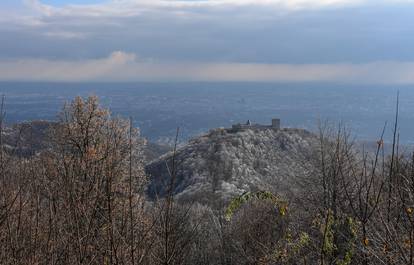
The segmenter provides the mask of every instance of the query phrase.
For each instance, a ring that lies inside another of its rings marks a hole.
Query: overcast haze
[[[246,0],[118,0],[108,1],[52,0],[36,1],[1,0],[0,5],[0,80],[55,81],[235,81],[327,82],[381,84],[414,84],[414,1],[406,0]]]

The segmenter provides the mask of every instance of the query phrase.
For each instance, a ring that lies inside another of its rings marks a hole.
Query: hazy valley
[[[390,143],[392,134],[392,123],[395,113],[397,90],[401,92],[400,119],[400,142],[409,145],[412,141],[410,134],[414,134],[414,125],[411,121],[414,117],[414,94],[410,88],[405,86],[387,86],[308,84],[226,83],[80,83],[4,83],[0,85],[0,92],[6,96],[7,112],[6,122],[10,124],[18,122],[34,120],[56,120],[56,114],[64,103],[78,95],[84,96],[97,95],[104,106],[110,108],[113,113],[125,117],[132,117],[143,136],[154,142],[172,144],[176,128],[180,127],[180,142],[185,142],[195,136],[205,133],[214,128],[229,127],[234,123],[243,122],[249,119],[255,122],[266,124],[274,117],[281,118],[283,127],[302,128],[317,132],[318,122],[328,120],[334,124],[342,123],[350,128],[358,141],[377,141],[385,122],[388,122],[385,141]]]

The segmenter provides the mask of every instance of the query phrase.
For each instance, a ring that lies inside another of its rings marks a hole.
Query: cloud
[[[62,39],[66,40],[75,39],[83,39],[87,37],[87,34],[79,32],[74,32],[68,31],[59,30],[55,31],[48,31],[43,34],[48,37]]]
[[[67,82],[90,81],[207,81],[215,82],[236,81],[268,82],[322,82],[345,83],[386,84],[414,84],[414,62],[375,62],[360,64],[341,63],[335,64],[269,64],[247,63],[222,63],[172,62],[154,62],[143,60],[139,60],[135,54],[115,51],[106,58],[75,61],[64,61],[38,60],[30,59],[14,61],[0,61],[0,80],[5,81],[62,81]]]
[[[114,74],[119,70],[125,67],[136,60],[136,56],[134,54],[130,54],[119,51],[114,51],[109,57],[101,59],[76,61],[57,61],[33,59],[0,62],[0,80],[31,81],[89,81],[98,80]]]
[[[23,1],[26,5],[30,7],[34,10],[39,12],[45,15],[51,15],[59,9],[52,7],[54,6],[43,4],[41,1],[37,0],[23,0]]]
[[[124,17],[129,16],[136,16],[146,12],[160,11],[182,15],[186,13],[190,13],[194,11],[207,10],[211,11],[224,9],[239,8],[260,7],[271,8],[275,11],[279,12],[305,10],[310,10],[326,8],[336,8],[363,5],[372,3],[374,0],[114,0],[97,4],[68,4],[62,7],[58,7],[42,3],[41,0],[25,0],[26,4],[35,10],[46,16],[82,16],[95,17],[110,16],[108,17],[120,16]],[[400,2],[407,3],[414,2],[411,0],[376,0],[375,4],[391,2]]]
[[[414,7],[408,4],[414,1],[372,0],[183,0],[104,0],[99,4],[72,4],[53,6],[45,4],[40,0],[26,0],[33,13],[27,12],[24,16],[15,12],[4,18],[0,12],[0,60],[15,60],[21,58],[41,58],[51,60],[71,61],[80,59],[87,61],[93,58],[102,58],[115,50],[123,50],[138,54],[144,58],[153,58],[161,62],[173,61],[178,62],[197,62],[205,64],[217,62],[272,64],[332,64],[344,62],[365,63],[376,61],[414,61],[412,50],[414,43],[414,29],[411,25]],[[387,2],[391,6],[383,6]]]
[[[58,7],[42,3],[41,0],[24,0],[26,4],[45,15],[67,15],[90,16],[131,16],[138,15],[143,12],[151,10],[163,9],[165,11],[178,11],[176,10],[188,11],[191,9],[197,9],[201,8],[205,9],[245,7],[271,7],[275,10],[284,11],[291,11],[311,9],[332,8],[338,8],[354,6],[390,4],[407,4],[414,3],[414,0],[112,0],[97,4],[68,4],[62,7]]]

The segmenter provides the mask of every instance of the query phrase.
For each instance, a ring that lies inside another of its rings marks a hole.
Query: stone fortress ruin
[[[280,119],[273,118],[272,121],[271,125],[254,124],[249,120],[244,124],[236,124],[232,125],[232,128],[227,131],[233,132],[237,132],[247,130],[259,130],[272,129],[276,130],[280,129]]]

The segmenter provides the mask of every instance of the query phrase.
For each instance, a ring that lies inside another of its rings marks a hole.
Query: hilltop
[[[180,200],[195,200],[202,203],[219,206],[235,196],[247,191],[264,190],[276,191],[280,193],[288,193],[295,192],[294,185],[296,177],[305,175],[313,169],[311,163],[317,144],[317,137],[308,131],[300,129],[265,129],[261,130],[249,129],[230,133],[227,129],[215,129],[204,135],[193,139],[186,145],[178,149],[175,155],[177,170],[174,192]],[[165,195],[166,186],[170,178],[166,164],[171,164],[174,153],[170,152],[147,165],[146,170],[151,177],[151,181],[148,190],[149,195],[153,197]]]

